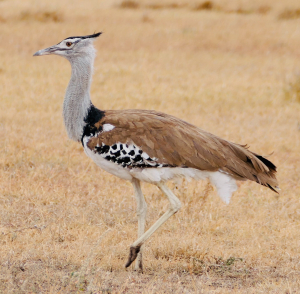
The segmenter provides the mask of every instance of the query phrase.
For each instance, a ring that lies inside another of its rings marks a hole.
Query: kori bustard
[[[265,158],[248,150],[246,146],[233,143],[218,137],[182,120],[167,114],[151,110],[99,110],[92,103],[90,97],[90,90],[95,54],[93,42],[101,33],[86,36],[68,37],[56,45],[36,52],[33,56],[39,56],[53,54],[64,57],[71,63],[72,71],[71,78],[65,94],[63,106],[63,116],[65,125],[69,138],[82,143],[85,153],[99,166],[106,171],[120,178],[131,181],[137,203],[138,229],[138,239],[134,241],[130,247],[129,259],[126,264],[126,268],[136,259],[135,270],[142,270],[142,246],[151,235],[174,214],[180,209],[181,205],[180,201],[166,185],[166,181],[179,177],[202,179],[208,178],[216,188],[220,197],[225,203],[229,203],[232,193],[237,189],[236,180],[251,180],[269,188],[276,192],[277,185],[275,165]],[[168,199],[171,207],[145,232],[145,223],[147,206],[140,185],[141,181],[151,183],[157,186]]]

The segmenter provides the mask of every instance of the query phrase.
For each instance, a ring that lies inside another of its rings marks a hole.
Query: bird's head
[[[95,53],[95,48],[94,50],[93,43],[94,39],[100,36],[101,32],[92,35],[72,37],[68,37],[56,45],[38,51],[32,56],[37,56],[48,55],[53,54],[62,56],[70,60],[74,58],[82,56],[83,57],[91,56],[93,57]]]

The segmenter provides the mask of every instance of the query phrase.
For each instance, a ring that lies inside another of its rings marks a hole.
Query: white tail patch
[[[233,192],[237,190],[237,188],[236,181],[230,176],[224,173],[220,172],[214,172],[210,174],[209,178],[211,182],[217,189],[219,195],[222,200],[227,204],[229,204],[231,197]]]
[[[139,180],[155,184],[162,181],[163,182],[176,179],[182,177],[189,179],[193,178],[197,180],[203,180],[208,177],[212,184],[215,186],[220,197],[226,204],[229,204],[231,197],[233,192],[237,190],[236,180],[229,175],[220,171],[213,172],[203,171],[191,168],[179,168],[161,167],[159,168],[131,169],[130,172],[133,176]]]

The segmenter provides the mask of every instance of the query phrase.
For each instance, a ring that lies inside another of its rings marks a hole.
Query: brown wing
[[[217,170],[226,163],[226,158],[221,149],[222,146],[219,141],[209,137],[210,133],[200,132],[198,128],[174,117],[165,114],[152,111],[132,110],[125,110],[123,111],[106,111],[103,119],[99,122],[99,126],[105,124],[110,124],[115,127],[112,131],[100,133],[96,139],[90,141],[89,146],[90,147],[103,143],[110,146],[118,142],[130,144],[133,143],[145,152],[151,157],[157,158],[160,163],[172,166],[183,166],[212,171]]]
[[[171,166],[196,168],[200,170],[215,171],[221,169],[239,180],[248,179],[270,187],[277,186],[277,181],[275,176],[276,168],[270,161],[248,150],[246,146],[235,144],[220,138],[202,130],[186,122],[172,116],[166,114],[153,111],[143,110],[118,110],[114,111],[106,111],[104,117],[94,126],[98,127],[104,124],[112,124],[115,128],[108,132],[103,132],[89,141],[88,147],[92,149],[98,144],[99,147],[103,143],[110,146],[118,142],[129,144],[133,143],[153,158],[157,158],[159,163]]]

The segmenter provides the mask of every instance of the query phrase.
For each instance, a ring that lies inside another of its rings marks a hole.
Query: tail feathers
[[[257,154],[253,153],[264,165],[268,167],[271,171],[276,172],[276,167],[273,163],[262,156],[261,156]]]
[[[274,188],[268,184],[267,184],[270,189],[276,193],[278,194],[280,193],[276,190],[274,189],[277,187]]]
[[[222,169],[230,174],[234,177],[239,180],[251,180],[269,188],[273,191],[277,193],[276,189],[278,185],[276,177],[276,166],[270,161],[262,156],[252,152],[248,150],[248,146],[231,143],[230,148],[232,152],[235,156],[232,156],[227,162],[226,167]]]

